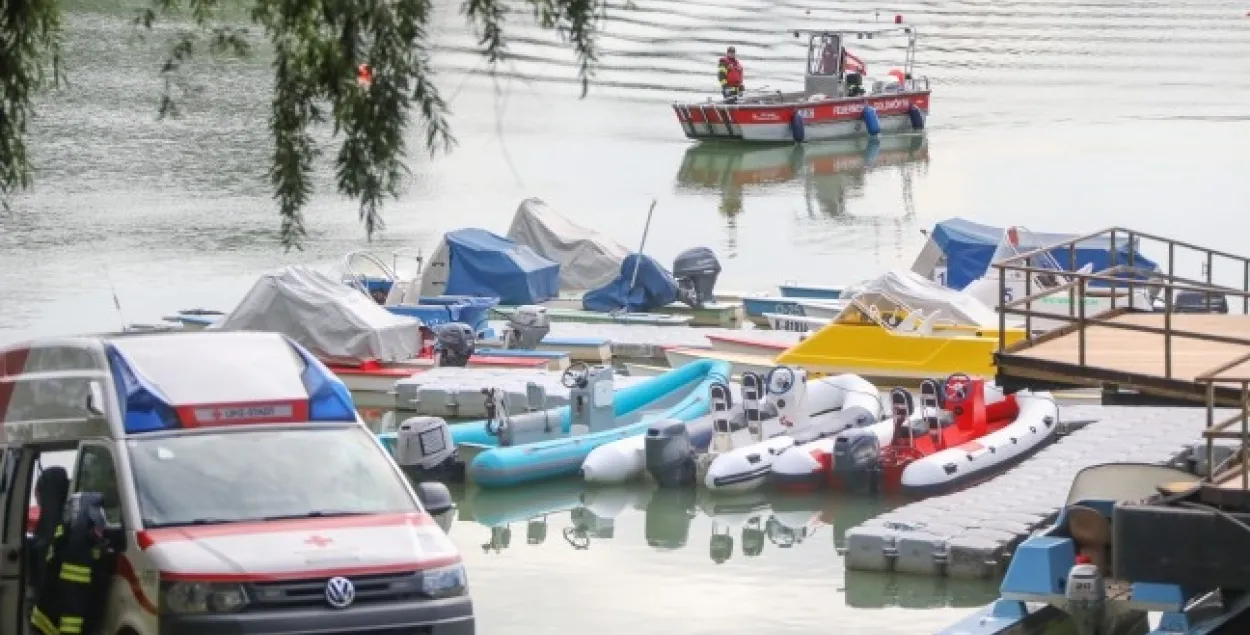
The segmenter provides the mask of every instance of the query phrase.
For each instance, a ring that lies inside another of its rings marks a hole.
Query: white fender
[[[585,458],[581,469],[584,480],[588,483],[603,485],[622,484],[641,477],[645,471],[645,435],[635,435],[604,444],[592,450]]]
[[[1021,391],[1014,394],[1020,411],[1016,420],[1005,427],[957,447],[944,449],[914,462],[904,469],[901,478],[902,490],[911,495],[927,495],[955,488],[965,483],[970,484],[984,478],[1038,449],[1053,438],[1058,429],[1058,408],[1050,393]]]

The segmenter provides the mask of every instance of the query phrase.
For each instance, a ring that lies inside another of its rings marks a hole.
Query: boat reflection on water
[[[843,217],[847,216],[847,200],[861,196],[867,174],[886,168],[897,168],[902,178],[905,214],[909,217],[914,214],[911,199],[911,179],[916,170],[926,168],[929,160],[927,138],[922,134],[908,134],[840,142],[781,145],[762,148],[742,145],[705,143],[694,145],[687,150],[677,177],[677,191],[719,190],[721,213],[731,219],[744,212],[744,198],[750,193],[793,185],[801,189],[810,216]]]
[[[998,582],[994,580],[955,580],[941,576],[915,576],[883,572],[849,571],[845,571],[845,601],[847,606],[855,608],[882,608],[897,607],[909,609],[927,609],[948,607],[969,608],[984,606],[998,597]]]
[[[558,531],[563,540],[575,549],[586,550],[594,539],[612,539],[615,533],[614,519],[628,508],[640,510],[645,508],[653,490],[646,486],[587,489],[583,481],[566,479],[521,488],[485,489],[468,486],[460,497],[459,520],[476,522],[490,529],[490,540],[482,545],[484,551],[497,553],[509,547],[512,540],[512,525],[524,523],[527,545],[541,545],[546,543],[553,517],[568,513],[571,523]]]

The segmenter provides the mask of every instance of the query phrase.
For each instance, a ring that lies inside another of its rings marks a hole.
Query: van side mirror
[[[431,481],[419,483],[417,487],[418,498],[427,512],[433,516],[440,516],[454,509],[456,505],[447,486],[440,482]]]

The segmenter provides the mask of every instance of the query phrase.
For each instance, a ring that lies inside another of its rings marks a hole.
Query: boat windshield
[[[835,319],[835,323],[853,325],[877,325],[890,330],[901,331],[915,331],[925,324],[933,328],[955,328],[973,325],[946,318],[940,308],[927,312],[919,308],[913,308],[889,294],[869,291],[856,295]]]
[[[186,525],[243,522],[271,519],[414,512],[419,508],[401,476],[393,468],[371,434],[361,426],[235,431],[127,440],[127,444],[142,523],[149,528]]]
[[[1065,504],[1070,505],[1083,500],[1133,501],[1145,499],[1157,493],[1156,489],[1159,485],[1178,482],[1197,483],[1201,478],[1179,469],[1150,464],[1128,463],[1112,463],[1087,467],[1079,472],[1074,478]]]

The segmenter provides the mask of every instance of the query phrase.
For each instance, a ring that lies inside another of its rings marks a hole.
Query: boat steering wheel
[[[572,389],[578,387],[586,387],[589,376],[589,366],[583,362],[575,362],[563,371],[560,381],[562,385],[566,388]]]
[[[961,373],[957,373],[949,376],[945,381],[943,385],[943,393],[947,404],[952,406],[959,405],[967,401],[970,397],[970,392],[972,385],[972,380],[967,374]]]
[[[765,380],[766,387],[770,393],[773,385],[773,379],[774,375],[778,376],[783,387],[778,393],[783,393],[787,392],[794,387],[796,380],[796,375],[793,369],[788,366],[777,366],[770,370]]]

